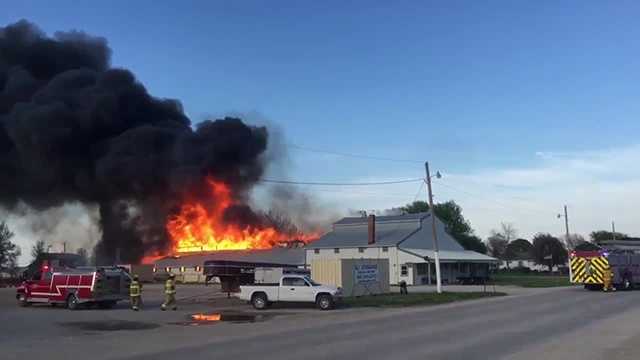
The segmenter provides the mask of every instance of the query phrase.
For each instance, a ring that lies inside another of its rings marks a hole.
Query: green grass
[[[538,274],[495,274],[491,276],[491,281],[497,285],[512,285],[530,288],[537,288],[556,287],[571,286],[568,276],[561,276]]]
[[[433,293],[411,293],[406,295],[394,294],[371,295],[358,297],[348,297],[343,299],[343,304],[349,307],[402,307],[424,305],[434,305],[453,302],[506,295],[505,293],[495,292],[445,292],[441,294]]]

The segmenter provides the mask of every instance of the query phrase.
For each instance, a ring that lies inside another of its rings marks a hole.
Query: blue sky
[[[248,120],[276,125],[284,135],[284,142],[310,148],[403,159],[428,160],[446,175],[436,198],[459,200],[478,233],[483,236],[502,221],[513,222],[525,237],[537,231],[561,232],[553,214],[567,202],[577,215],[575,232],[587,233],[597,227],[605,227],[616,216],[629,233],[640,232],[631,216],[620,210],[616,198],[597,192],[640,178],[616,167],[621,153],[633,168],[639,144],[638,58],[640,51],[639,5],[635,2],[571,1],[446,1],[436,2],[320,1],[187,1],[183,2],[121,1],[96,2],[23,0],[2,8],[0,25],[26,18],[50,34],[57,30],[77,29],[107,38],[113,52],[113,65],[130,68],[155,96],[178,98],[194,121],[230,113],[248,114]],[[287,177],[304,181],[353,181],[420,177],[424,174],[421,163],[364,160],[290,149]],[[404,204],[414,198],[419,185],[361,190],[303,189],[340,212],[355,208],[381,208]],[[583,201],[597,198],[611,208],[612,214],[603,220]],[[619,199],[628,199],[634,191],[624,184]],[[598,163],[599,171],[574,165]],[[596,191],[572,194],[580,185]],[[538,175],[554,181],[541,183]]]

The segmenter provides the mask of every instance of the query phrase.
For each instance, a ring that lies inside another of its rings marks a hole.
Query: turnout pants
[[[175,298],[175,294],[165,294],[165,301],[162,305],[162,309],[165,310],[163,309],[171,308],[172,310],[176,310],[177,308],[176,300]]]
[[[139,296],[131,296],[130,298],[131,304],[131,308],[135,310],[137,310],[140,308],[141,302],[141,297]]]

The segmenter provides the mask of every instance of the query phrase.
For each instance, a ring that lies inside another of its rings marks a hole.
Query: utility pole
[[[564,207],[564,213],[565,223],[566,235],[567,243],[569,240],[569,235],[570,237],[569,229],[568,214],[567,210],[567,206],[565,204]]]
[[[431,214],[430,214],[432,221],[432,232],[434,244],[434,252],[436,276],[436,285],[437,293],[442,293],[440,268],[439,249],[438,244],[436,224],[432,190],[431,179],[429,168],[429,163],[425,161],[426,177],[427,184],[428,190],[428,195],[429,207]]]
[[[63,242],[63,253],[66,253],[66,242]]]
[[[611,240],[616,240],[615,225],[614,221],[612,221],[612,235],[613,239]]]

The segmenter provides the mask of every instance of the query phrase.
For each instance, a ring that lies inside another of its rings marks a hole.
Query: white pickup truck
[[[315,303],[318,308],[322,310],[332,309],[342,295],[341,289],[316,283],[307,276],[299,275],[286,275],[281,277],[279,283],[269,284],[241,285],[240,292],[236,295],[240,299],[250,302],[256,309],[260,310],[266,308],[270,303],[279,302],[308,302]]]

